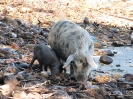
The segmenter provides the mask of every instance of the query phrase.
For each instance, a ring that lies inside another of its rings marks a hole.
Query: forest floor
[[[98,2],[100,3],[92,2],[88,2],[92,0],[0,0],[0,71],[0,99],[119,99],[133,99],[133,74],[130,72],[133,66],[132,53],[133,51],[131,42],[132,38],[133,26],[133,2],[129,0],[130,1],[124,1],[119,0],[116,2]],[[103,67],[96,70],[92,70],[92,78],[83,85],[70,79],[70,75],[63,73],[60,79],[52,79],[47,72],[41,72],[37,60],[34,64],[32,73],[28,73],[27,70],[33,56],[33,50],[34,46],[38,43],[43,43],[47,44],[48,33],[53,25],[60,20],[69,20],[79,25],[88,31],[92,37],[94,41],[95,50],[94,54],[94,58],[99,65]],[[112,58],[114,63],[110,65],[101,64],[98,57],[105,56],[106,54],[111,60]],[[110,66],[111,71],[105,71],[108,66]],[[126,65],[129,68],[127,69],[120,68]],[[126,57],[123,62],[120,57]],[[117,58],[120,58],[117,64]],[[129,72],[124,72],[129,69]],[[121,48],[118,50],[116,49]]]

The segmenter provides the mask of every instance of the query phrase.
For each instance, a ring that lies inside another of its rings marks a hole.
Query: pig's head
[[[93,68],[97,68],[97,65],[94,61],[92,57],[93,56],[88,55],[90,54],[80,53],[76,53],[74,54],[69,55],[69,56],[66,61],[63,67],[64,68],[68,66],[69,65],[73,68],[74,74],[73,74],[75,78],[79,81],[86,81],[87,80],[89,75],[91,71],[92,66]]]
[[[62,72],[63,70],[63,64],[59,62],[60,63],[56,65],[51,68],[51,72],[53,76],[53,77],[57,77],[57,79]]]

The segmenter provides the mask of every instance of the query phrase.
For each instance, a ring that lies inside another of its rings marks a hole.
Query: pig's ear
[[[70,63],[72,60],[73,62],[74,57],[72,53],[70,56],[69,54],[69,56],[64,64],[63,68],[67,67]]]
[[[95,68],[99,67],[98,66],[94,61],[91,55],[86,55],[87,61],[91,67]]]

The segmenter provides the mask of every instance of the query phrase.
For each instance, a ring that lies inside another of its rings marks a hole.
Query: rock
[[[2,94],[2,95],[7,96],[11,96],[11,94],[14,88],[10,85],[6,84],[1,86],[0,85],[0,90]]]
[[[110,57],[106,55],[100,57],[100,62],[106,64],[111,64],[113,61],[114,60]]]
[[[119,33],[120,30],[116,28],[112,28],[111,31],[113,33]]]
[[[96,27],[99,27],[97,26],[101,25],[96,22],[95,22],[92,24]]]
[[[10,64],[15,60],[11,58],[9,59],[3,59],[0,63],[9,64]]]
[[[34,11],[32,10],[34,9],[26,7],[22,7],[18,10],[22,13],[26,13],[26,12],[30,13]]]
[[[19,90],[16,90],[12,92],[12,94],[13,98],[18,99],[26,99],[27,98],[27,94],[23,91]]]
[[[101,42],[97,40],[97,38],[93,36],[91,36],[92,39],[94,43],[94,47],[97,48],[102,48],[103,47]]]
[[[127,80],[126,82],[125,78],[118,78],[117,81],[117,87],[122,88],[126,88],[128,85]]]
[[[10,84],[16,86],[20,84],[20,83],[16,78],[14,75],[5,75],[4,78],[4,84]]]
[[[0,27],[7,27],[7,24],[6,24],[2,22],[0,22]]]
[[[92,83],[88,81],[87,81],[83,83],[86,89],[97,89],[100,88],[96,85],[92,85]]]
[[[17,68],[13,66],[10,66],[6,68],[4,72],[8,73],[12,73],[17,74],[19,71]]]
[[[94,33],[95,31],[95,27],[93,26],[86,26],[85,30],[86,29],[89,33]]]
[[[20,37],[19,36],[17,40],[19,41],[20,44],[22,44],[26,42]]]
[[[48,10],[49,13],[54,13],[54,10]]]
[[[12,38],[12,35],[9,33],[5,32],[4,35],[5,38]]]
[[[25,32],[19,28],[16,28],[12,31],[18,34],[19,36],[19,34]]]
[[[89,20],[88,17],[85,17],[84,20],[84,24],[89,24]]]
[[[121,99],[122,98],[123,99],[123,95],[121,91],[117,90],[118,91],[113,91],[113,95],[114,93],[118,99],[119,97]]]
[[[106,55],[110,56],[114,56],[114,53],[110,50],[105,50],[106,54]]]
[[[13,43],[12,46],[13,49],[18,50],[20,49],[19,45],[15,43]]]
[[[5,54],[3,55],[8,55],[12,53],[10,48],[2,48],[4,49],[0,49],[0,53]]]
[[[43,32],[43,37],[44,35],[46,39],[48,37],[48,33],[47,32]]]
[[[120,82],[126,82],[125,78],[118,78],[117,81]]]
[[[25,84],[25,87],[32,87],[34,85],[30,82],[29,82]]]
[[[41,95],[39,93],[35,92],[32,92],[28,93],[28,94],[26,98],[31,99],[42,99]]]
[[[62,96],[68,97],[68,95],[66,91],[58,90],[55,92],[55,96],[64,97]]]
[[[101,35],[101,39],[102,37],[101,41],[108,42],[106,41],[110,41],[109,40],[108,36],[104,35]]]
[[[95,96],[95,99],[104,99],[104,97],[100,94],[97,93],[93,96]]]
[[[19,25],[23,24],[22,23],[21,20],[17,19],[14,19],[14,22],[15,20],[18,24]]]
[[[112,43],[112,46],[116,47],[120,47],[124,45],[123,43],[117,42],[116,41]]]
[[[94,48],[102,48],[103,47],[101,43],[99,42],[94,42]]]
[[[23,76],[23,78],[26,78],[29,74],[24,71],[19,72],[17,73]]]
[[[0,58],[6,57],[5,56],[5,55],[1,53],[0,54]]]
[[[119,78],[122,78],[122,75],[118,73],[114,73],[113,75],[112,73],[112,78],[116,80]]]
[[[34,79],[34,76],[32,75],[27,75],[27,77],[25,79],[27,80]]]
[[[30,32],[33,32],[33,34],[39,34],[39,31],[37,30],[38,29],[32,28],[31,27]]]
[[[16,34],[12,32],[11,35],[13,38],[17,38],[17,34]]]
[[[17,62],[16,64],[15,62],[15,68],[16,66],[19,70],[23,70],[28,68],[29,67],[27,63],[21,62]]]
[[[21,38],[26,39],[33,39],[34,37],[33,33],[29,32],[23,32],[25,33],[21,33],[20,36]]]
[[[8,54],[10,54],[14,53],[15,50],[14,50],[10,48],[6,47],[1,50],[3,50],[8,52]]]
[[[110,50],[99,49],[94,53],[97,55],[105,55],[110,56],[114,56],[114,53]]]
[[[53,94],[55,93],[49,93],[45,94],[42,94],[42,98],[45,99],[45,98],[47,99],[51,98],[49,99],[58,99],[58,97]],[[70,98],[66,98],[62,97],[62,99],[72,99]],[[53,95],[54,95],[54,96],[53,97]]]
[[[95,80],[100,83],[105,83],[109,82],[111,77],[107,75],[103,75],[105,76],[98,76],[94,77]]]
[[[120,64],[117,64],[116,67],[120,67]]]
[[[99,89],[97,91],[98,93],[104,96],[105,95],[107,95],[107,92],[104,87],[99,87]]]
[[[25,80],[23,76],[20,74],[18,74],[15,76],[18,81],[23,80]]]
[[[10,20],[9,23],[12,27],[13,28],[18,28],[19,26],[18,22],[15,20]]]
[[[133,81],[133,74],[126,74],[122,77],[125,78],[126,81]]]
[[[49,75],[46,71],[42,71],[41,74],[43,76],[47,78]]]

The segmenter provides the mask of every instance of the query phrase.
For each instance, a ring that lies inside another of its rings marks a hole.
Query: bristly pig
[[[72,75],[79,81],[85,81],[87,80],[90,73],[92,67],[97,68],[98,65],[95,63],[92,57],[93,55],[94,47],[93,40],[91,38],[89,33],[81,27],[78,25],[72,22],[64,20],[57,22],[52,28],[49,34],[48,41],[48,42],[52,49],[57,55],[60,58],[65,61],[63,68],[64,68],[70,65],[71,70],[70,70]]]

